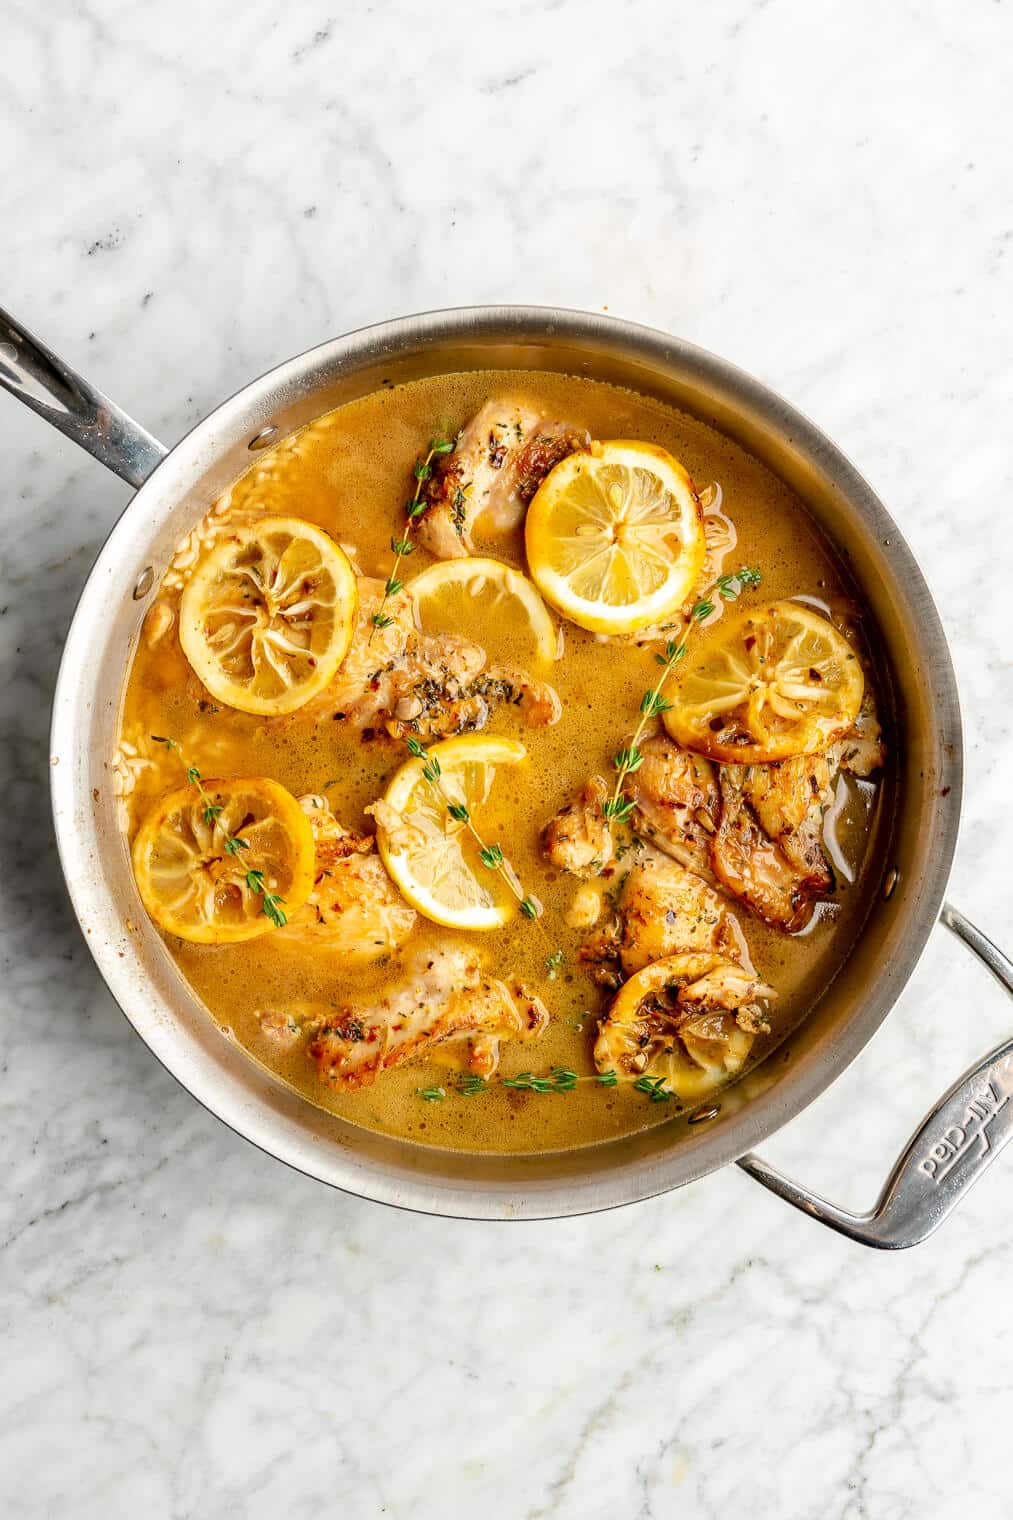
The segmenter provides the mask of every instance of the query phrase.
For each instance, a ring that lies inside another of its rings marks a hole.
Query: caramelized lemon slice
[[[829,621],[799,603],[782,601],[722,622],[691,649],[681,667],[664,722],[672,736],[685,747],[724,763],[766,763],[823,750],[852,726],[860,708],[864,689],[863,669],[853,648]]]
[[[671,955],[641,969],[624,984],[600,1024],[593,1057],[599,1071],[613,1070],[625,1081],[642,1076],[658,1079],[682,1100],[696,1100],[730,1080],[742,1070],[753,1043],[753,1036],[740,1027],[732,1007],[718,1005],[719,998],[727,1004],[773,993],[736,963],[708,952]]]
[[[230,534],[199,563],[183,593],[180,608],[180,643],[189,662],[210,693],[221,702],[241,711],[265,715],[287,714],[304,705],[328,684],[348,650],[354,628],[357,603],[355,575],[347,556],[321,529],[295,518],[263,518]]]
[[[606,634],[627,634],[655,623],[680,607],[699,580],[706,551],[701,508],[688,472],[665,450],[642,442],[593,442],[590,453],[573,454],[552,469],[539,488],[529,508],[525,526],[527,557],[532,576],[546,600],[567,618],[585,629]]]
[[[383,799],[367,810],[376,817],[379,850],[389,873],[407,901],[428,919],[445,926],[469,930],[491,930],[504,924],[517,909],[517,901],[500,872],[481,862],[479,845],[465,822],[450,815],[447,800],[466,811],[487,844],[495,844],[509,818],[508,806],[497,815],[488,807],[495,777],[501,768],[515,766],[526,760],[526,748],[517,741],[485,735],[467,735],[430,745],[425,758],[411,758],[394,776]],[[442,794],[423,776],[423,765],[437,761]]]
[[[425,633],[450,633],[468,638],[489,650],[491,646],[507,645],[524,642],[533,647],[536,658],[547,665],[557,658],[558,632],[536,588],[527,577],[494,558],[468,557],[437,562],[412,580],[408,587],[414,598],[420,625]]]
[[[144,906],[158,927],[193,943],[218,944],[248,940],[273,929],[265,910],[265,893],[282,901],[282,912],[289,916],[307,901],[314,882],[314,839],[309,821],[295,800],[282,785],[265,778],[203,781],[203,794],[193,785],[167,795],[146,819],[135,840],[132,853],[134,875]]]

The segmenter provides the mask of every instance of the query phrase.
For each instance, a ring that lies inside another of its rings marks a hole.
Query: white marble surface
[[[168,442],[254,373],[320,339],[393,313],[486,300],[552,302],[610,311],[667,328],[738,360],[820,420],[878,487],[926,568],[952,642],[967,720],[968,800],[951,895],[999,941],[1013,942],[1009,615],[1013,310],[1012,7],[987,0],[928,5],[546,0],[465,6],[303,4],[6,0],[1,54],[3,302]],[[946,1229],[917,1252],[882,1258],[830,1236],[731,1170],[672,1197],[607,1216],[513,1228],[414,1219],[326,1191],[255,1152],[197,1107],[147,1055],[101,987],[64,901],[47,818],[46,711],[71,605],[126,490],[1,395],[4,686],[3,981],[0,1513],[7,1517],[528,1517],[739,1515],[830,1520],[996,1520],[1013,1512],[1009,1433],[1013,1412],[1013,1160],[997,1165]],[[850,1073],[769,1147],[771,1157],[850,1205],[866,1204],[927,1101],[1011,1025],[1001,991],[938,936],[894,1015]]]

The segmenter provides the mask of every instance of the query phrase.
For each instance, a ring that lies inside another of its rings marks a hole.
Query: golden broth
[[[601,383],[554,374],[486,371],[443,376],[385,389],[326,415],[264,454],[227,494],[230,509],[301,517],[321,526],[350,550],[363,574],[387,576],[391,563],[390,537],[400,528],[414,460],[435,432],[451,437],[488,397],[516,393],[597,437],[643,439],[663,446],[684,463],[698,485],[719,484],[739,541],[724,569],[753,564],[763,573],[762,600],[806,595],[818,605],[849,602],[853,593],[836,559],[791,491],[753,458],[707,425],[654,401]],[[453,1091],[445,1066],[420,1062],[384,1073],[370,1089],[338,1093],[321,1083],[302,1043],[280,1055],[261,1031],[255,1014],[302,1000],[336,1006],[363,1000],[397,979],[399,960],[362,970],[338,969],[331,954],[288,945],[271,933],[241,945],[200,946],[166,936],[170,953],[215,1020],[255,1057],[312,1102],[358,1123],[416,1141],[473,1150],[532,1151],[588,1144],[663,1121],[676,1105],[652,1102],[629,1087],[604,1088],[589,1079],[567,1094],[539,1095],[492,1085],[472,1098]],[[493,712],[488,731],[519,737],[530,751],[527,765],[497,775],[494,822],[525,887],[542,899],[549,948],[562,948],[566,964],[556,981],[545,978],[546,939],[522,916],[493,934],[470,936],[496,975],[516,974],[540,993],[551,1011],[551,1024],[538,1042],[503,1047],[501,1074],[563,1066],[590,1077],[595,1025],[608,997],[586,976],[577,955],[583,935],[567,928],[562,917],[577,884],[548,865],[539,848],[541,827],[593,772],[609,772],[611,755],[634,726],[641,693],[656,677],[652,651],[607,642],[566,623],[564,656],[551,673],[564,707],[556,727],[528,729],[510,706]],[[302,716],[270,721],[215,705],[190,671],[174,631],[151,647],[142,636],[129,673],[122,715],[122,740],[140,746],[150,734],[172,735],[205,776],[273,776],[294,794],[323,793],[346,828],[364,829],[364,812],[406,757],[404,747],[380,733],[373,739],[344,723]],[[805,1017],[838,968],[863,920],[879,815],[878,788],[849,780],[847,803],[835,824],[836,864],[846,863],[856,880],[817,913],[804,935],[785,937],[737,908],[758,971],[779,990],[770,1032],[754,1046],[754,1063]],[[157,799],[184,781],[178,757],[156,747],[125,803],[130,838]],[[529,664],[525,633],[497,627],[486,642],[491,658]],[[420,918],[407,949],[461,942],[462,937]],[[523,569],[522,534],[483,549]],[[448,1090],[444,1102],[423,1102],[419,1089],[441,1082]],[[408,578],[431,561],[421,550],[405,567]]]

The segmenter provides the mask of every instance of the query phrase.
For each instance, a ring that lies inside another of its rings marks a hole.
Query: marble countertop
[[[1009,950],[1013,669],[1009,653],[1013,251],[1009,5],[812,7],[801,0],[668,6],[656,0],[479,3],[458,20],[404,0],[382,6],[181,1],[168,13],[128,0],[46,8],[10,0],[0,69],[5,119],[3,303],[167,442],[260,370],[322,339],[387,315],[467,302],[547,302],[609,311],[670,330],[738,361],[816,417],[876,485],[925,568],[951,641],[966,717],[967,801],[950,894]],[[47,813],[47,710],[71,607],[127,490],[8,398],[0,396],[4,770],[2,856],[4,1185],[0,1189],[0,1511],[8,1517],[436,1517],[761,1516],[831,1520],[996,1520],[1011,1513],[1008,1433],[1013,1419],[1013,1159],[1000,1162],[932,1242],[894,1257],[862,1251],[789,1210],[733,1169],[658,1201],[603,1216],[512,1228],[411,1217],[331,1192],[260,1155],[201,1110],[152,1060],[101,987],[62,892]],[[767,1148],[771,1159],[848,1206],[869,1204],[915,1120],[966,1064],[1010,1031],[1010,1010],[997,987],[940,932],[891,1018],[851,1071]]]

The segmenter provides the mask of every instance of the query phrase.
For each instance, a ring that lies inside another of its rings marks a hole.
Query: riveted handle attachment
[[[946,1218],[1013,1136],[1013,1037],[986,1054],[947,1091],[923,1121],[895,1165],[874,1209],[864,1214],[852,1214],[806,1190],[751,1153],[737,1163],[763,1185],[816,1220],[862,1244],[883,1249],[902,1249],[924,1241]],[[946,904],[940,918],[973,952],[1013,996],[1013,963],[958,910]]]

